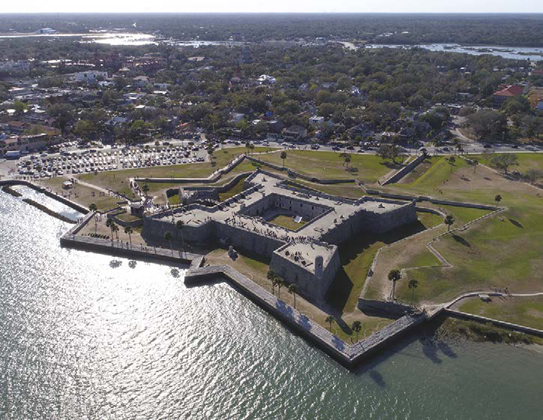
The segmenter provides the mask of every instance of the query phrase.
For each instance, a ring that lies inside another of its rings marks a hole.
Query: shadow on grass
[[[470,243],[465,239],[460,236],[453,234],[452,237],[456,242],[462,245],[467,247],[471,247]]]
[[[342,266],[332,284],[326,300],[332,311],[342,315],[346,311],[351,311],[355,308],[345,307],[355,288],[358,290],[362,287],[371,264],[370,260],[364,261],[364,255],[375,243],[381,243],[382,246],[394,243],[402,239],[427,229],[418,219],[417,221],[385,233],[381,234],[377,234],[365,231],[342,243],[339,247],[339,251],[340,261]]]
[[[521,223],[514,219],[508,217],[508,219],[511,223],[517,227],[521,228],[525,228],[524,227]]]

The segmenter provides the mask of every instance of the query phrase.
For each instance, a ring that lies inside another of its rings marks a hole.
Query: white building
[[[320,116],[313,116],[309,118],[309,124],[312,125],[320,125],[324,124],[325,120],[324,117]]]
[[[92,70],[92,71],[79,72],[74,74],[74,79],[76,82],[89,83],[97,83],[99,80],[108,78],[108,73],[106,72]]]

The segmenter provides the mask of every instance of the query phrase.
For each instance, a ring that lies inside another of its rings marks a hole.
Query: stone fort
[[[365,233],[382,233],[417,220],[415,202],[405,202],[365,197],[355,200],[330,195],[307,189],[296,188],[283,179],[258,169],[244,181],[244,189],[241,193],[221,203],[210,203],[209,198],[214,198],[213,189],[203,188],[206,203],[196,201],[176,209],[145,216],[143,235],[160,239],[169,231],[175,239],[197,244],[214,242],[229,247],[256,254],[270,260],[270,268],[287,281],[298,285],[300,294],[312,301],[323,301],[341,265],[338,252],[338,245],[352,238]],[[275,218],[284,214],[300,222],[296,231],[271,223]],[[184,225],[180,231],[176,227],[177,221],[182,221]],[[192,196],[199,196],[193,191]]]

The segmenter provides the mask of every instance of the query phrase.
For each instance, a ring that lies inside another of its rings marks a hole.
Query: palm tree
[[[184,236],[182,231],[184,227],[184,223],[182,220],[178,220],[176,223],[176,228],[179,232],[181,237],[182,247],[182,251],[184,252],[185,245],[184,244]]]
[[[335,318],[331,315],[328,315],[325,320],[325,322],[329,324],[329,329],[331,333],[331,330],[333,322],[335,322]]]
[[[275,284],[274,280],[276,276],[275,270],[269,269],[267,273],[267,279],[271,281],[272,287],[272,294],[274,294]]]
[[[277,285],[278,287],[278,276],[274,275],[275,276],[271,279],[272,285],[272,294],[274,294],[275,288]]]
[[[451,156],[448,160],[449,165],[450,165],[451,171],[452,173],[453,167],[455,164],[456,160],[454,156]]]
[[[172,244],[171,239],[172,241],[172,236],[173,236],[171,232],[169,231],[167,231],[164,235],[164,239],[168,241],[169,243],[170,249],[173,256],[173,251]]]
[[[148,198],[148,193],[150,189],[149,185],[148,184],[144,184],[142,188],[142,190],[144,193],[146,198]]]
[[[288,287],[288,292],[293,295],[294,303],[294,309],[296,309],[296,296],[299,290],[299,286],[296,284],[290,284]]]
[[[500,201],[501,203],[502,198],[500,194],[496,195],[495,198],[496,206],[500,205],[499,204]]]
[[[348,168],[349,166],[350,161],[351,163],[351,156],[348,154],[347,154],[344,159],[344,165]]]
[[[447,215],[444,220],[444,222],[448,227],[448,231],[450,231],[451,226],[454,224],[455,220],[453,216],[451,215]]]
[[[124,230],[125,234],[128,234],[130,243],[130,247],[132,248],[131,234],[133,233],[133,228],[130,226],[126,226]]]
[[[354,321],[352,325],[352,329],[356,334],[356,341],[358,341],[358,337],[359,333],[362,329],[362,325],[360,321]]]
[[[419,285],[419,281],[415,279],[411,279],[408,284],[408,288],[412,291],[412,299],[414,303],[414,298],[415,290],[418,286]]]
[[[285,285],[284,279],[282,277],[278,276],[275,278],[278,289],[278,297],[280,300],[280,292],[281,288]]]
[[[394,302],[395,298],[395,285],[397,281],[401,279],[401,274],[399,270],[398,269],[394,269],[390,271],[388,275],[388,279],[393,282],[392,295],[392,299]]]
[[[286,151],[282,151],[280,154],[280,158],[282,159],[283,163],[283,169],[285,166],[285,161],[287,157],[287,153]]]
[[[112,236],[114,232],[115,233],[118,241],[119,239],[118,233],[119,231],[119,226],[117,224],[113,223],[111,227],[112,231]],[[112,240],[113,242],[113,237]]]
[[[108,218],[106,222],[106,226],[110,228],[111,234],[111,240],[113,244],[114,237],[114,233],[116,226],[116,225],[113,219]]]
[[[90,211],[95,212],[97,211],[97,205],[95,203],[91,203],[93,204],[90,204],[89,209]],[[95,234],[97,234],[97,223],[98,219],[97,219],[96,215],[94,215],[95,225]]]

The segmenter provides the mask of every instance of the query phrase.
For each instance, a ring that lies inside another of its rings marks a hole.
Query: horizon
[[[169,0],[158,0],[152,4],[125,0],[120,0],[113,3],[103,0],[97,0],[91,4],[83,4],[71,2],[64,0],[53,0],[46,3],[35,0],[30,0],[23,5],[12,3],[6,4],[0,7],[0,14],[80,14],[194,14],[306,14],[443,14],[543,14],[543,3],[538,0],[523,0],[513,3],[507,0],[483,0],[476,2],[469,0],[459,0],[453,3],[442,0],[419,0],[415,5],[399,0],[370,0],[361,4],[354,0],[341,0],[332,4],[324,0],[300,1],[294,4],[286,0],[279,0],[264,7],[248,0],[239,0],[234,4],[216,0],[208,0],[179,4]]]

